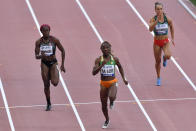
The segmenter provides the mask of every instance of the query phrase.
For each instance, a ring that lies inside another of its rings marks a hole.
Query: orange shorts
[[[117,81],[116,77],[115,79],[108,81],[102,81],[101,79],[100,84],[102,86],[108,88],[112,86],[112,84],[117,82]]]
[[[169,39],[167,37],[166,39],[160,40],[158,40],[154,39],[154,44],[159,46],[162,47],[166,44],[169,43]]]

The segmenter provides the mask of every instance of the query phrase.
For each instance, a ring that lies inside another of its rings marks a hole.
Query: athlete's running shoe
[[[110,102],[110,109],[113,109],[114,107],[114,101]]]
[[[163,58],[163,66],[166,67],[167,65],[167,59],[164,60],[164,55]]]
[[[157,78],[157,82],[156,85],[159,86],[161,85],[161,79],[159,78]]]
[[[102,128],[105,129],[107,128],[110,122],[109,120],[106,120],[103,125]]]
[[[46,107],[45,111],[50,111],[51,109],[51,104],[48,104]]]

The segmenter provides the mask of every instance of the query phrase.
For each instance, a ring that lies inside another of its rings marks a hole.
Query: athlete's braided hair
[[[50,26],[47,24],[42,24],[40,28],[41,33],[44,27],[45,27],[49,28],[49,32],[50,30]]]

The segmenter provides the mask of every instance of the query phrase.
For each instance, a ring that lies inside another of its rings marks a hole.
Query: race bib
[[[46,55],[47,56],[49,56],[53,54],[53,50],[52,46],[48,45],[44,45],[40,46],[40,51]]]
[[[168,28],[168,24],[159,24],[155,26],[156,30],[156,32],[160,33],[158,34],[163,34],[167,32]]]
[[[115,72],[114,67],[114,65],[104,65],[101,70],[101,75],[106,76],[114,76]]]

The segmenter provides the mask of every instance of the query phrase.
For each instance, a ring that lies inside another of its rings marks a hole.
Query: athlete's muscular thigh
[[[44,82],[48,82],[49,80],[49,68],[43,63],[41,63],[41,72],[42,78]]]
[[[163,51],[166,58],[169,59],[171,57],[170,44],[171,43],[168,43],[163,46]]]
[[[156,63],[159,63],[161,60],[161,47],[157,45],[154,44],[153,46],[155,61],[156,59]]]
[[[104,87],[100,85],[100,98],[102,99],[103,98],[107,98],[108,96],[108,90],[109,92],[108,88]]]
[[[116,98],[117,90],[117,83],[113,83],[109,90],[109,97],[115,99]]]
[[[50,68],[50,73],[51,83],[55,86],[57,86],[59,81],[59,72],[57,68],[57,64],[53,64]]]

